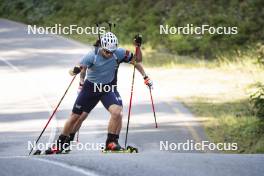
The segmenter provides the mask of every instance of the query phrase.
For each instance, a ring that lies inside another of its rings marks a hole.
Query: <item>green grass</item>
[[[158,50],[151,48],[149,44],[145,44],[140,48],[142,49],[144,66],[154,68],[167,68],[188,67],[209,67],[213,68],[218,66],[218,63],[215,61],[210,61],[199,58],[196,58],[188,56],[182,56],[174,54],[172,54],[167,51],[162,50]],[[133,45],[125,44],[120,43],[120,47],[122,47],[128,49],[133,52],[134,52],[135,49]]]
[[[251,114],[249,101],[246,99],[228,102],[215,103],[211,100],[203,98],[193,97],[191,101],[183,103],[195,114],[200,117],[208,118],[209,120],[205,122],[206,132],[210,140],[216,143],[226,142],[238,144],[238,151],[235,151],[235,153],[264,153],[264,122],[257,118]]]
[[[201,68],[217,69],[226,70],[242,70],[254,72],[258,72],[263,70],[263,65],[259,65],[257,59],[257,52],[255,49],[251,49],[243,51],[243,54],[227,54],[219,56],[215,59],[211,60],[207,60],[200,57],[186,56],[182,56],[175,54],[170,53],[170,52],[163,49],[154,49],[147,43],[142,46],[143,60],[144,66],[148,67],[157,68]],[[133,45],[119,43],[121,44],[118,46],[131,50],[133,53],[135,49]]]
[[[188,91],[190,92],[178,92],[176,98],[181,101],[197,116],[208,120],[204,122],[206,132],[210,140],[214,142],[237,142],[239,150],[234,153],[264,153],[264,120],[257,118],[252,110],[252,105],[249,100],[250,95],[257,90],[256,87],[257,83],[264,83],[264,75],[263,66],[256,64],[256,56],[253,51],[240,56],[233,57],[232,59],[220,58],[215,62],[205,66],[197,64],[197,66],[186,74],[180,77],[180,80],[188,80],[191,74],[196,74],[192,76],[194,81],[183,84],[192,87],[197,87],[198,90]],[[183,66],[187,69],[194,66],[187,61]],[[207,89],[203,91],[198,89],[201,85]],[[184,96],[180,93],[185,93]],[[198,74],[199,73],[206,73],[204,74]],[[209,73],[208,70],[212,70]]]

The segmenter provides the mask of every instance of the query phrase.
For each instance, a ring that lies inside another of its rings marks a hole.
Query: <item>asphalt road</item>
[[[155,76],[159,74],[156,70],[147,69],[154,81],[153,95],[156,107],[159,128],[155,130],[153,115],[151,109],[149,93],[147,89],[143,84],[142,79],[137,72],[136,76],[131,121],[128,143],[139,148],[140,154],[102,154],[97,146],[105,141],[108,119],[108,114],[101,104],[97,105],[81,128],[80,135],[80,143],[89,145],[89,150],[73,150],[69,155],[37,156],[28,156],[28,142],[35,140],[44,126],[50,114],[64,92],[72,78],[68,74],[68,70],[79,61],[82,56],[93,48],[62,37],[51,35],[27,35],[27,26],[22,24],[0,19],[0,78],[1,82],[0,93],[0,175],[91,175],[226,175],[262,175],[264,171],[263,166],[264,159],[263,155],[247,155],[221,154],[215,151],[211,152],[207,149],[203,151],[184,150],[182,149],[160,150],[160,141],[171,143],[184,143],[188,141],[200,142],[207,140],[199,119],[195,117],[180,103],[173,99],[173,86],[165,87],[162,80],[155,80]],[[78,81],[76,80],[62,103],[56,116],[51,122],[40,142],[45,143],[52,140],[57,136],[69,114],[77,94]],[[125,65],[120,68],[118,80],[118,85],[124,104],[124,115],[123,128],[120,141],[124,145],[124,138],[132,73],[132,66]]]

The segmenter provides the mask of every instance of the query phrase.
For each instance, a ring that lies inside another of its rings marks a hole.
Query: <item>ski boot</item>
[[[56,154],[69,153],[70,151],[69,147],[70,145],[70,137],[62,135],[60,135],[56,143],[57,144],[47,149],[45,152],[46,155],[52,154]]]
[[[107,145],[106,143],[106,148],[101,152],[106,153],[138,153],[138,149],[134,147],[130,146],[129,145],[126,149],[121,147],[117,140],[116,141],[108,143]]]
[[[107,144],[106,143],[106,147],[105,150],[116,151],[124,150],[124,148],[122,148],[118,142],[119,141],[113,141],[115,142],[111,142]]]

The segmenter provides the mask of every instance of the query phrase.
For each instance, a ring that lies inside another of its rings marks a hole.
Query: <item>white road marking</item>
[[[86,169],[84,169],[75,165],[64,163],[52,160],[45,159],[41,158],[34,157],[22,156],[0,156],[0,159],[10,159],[23,158],[27,159],[25,158],[31,158],[31,159],[47,163],[53,165],[59,166],[61,167],[72,171],[75,172],[88,176],[101,176],[93,172]]]
[[[72,171],[80,173],[87,176],[99,176],[99,175],[91,171],[87,170],[84,169],[75,165],[73,165],[69,164],[56,161],[52,160],[49,160],[41,158],[32,158],[32,159],[48,163],[54,165],[61,166],[59,167],[65,168],[69,170],[73,170]]]

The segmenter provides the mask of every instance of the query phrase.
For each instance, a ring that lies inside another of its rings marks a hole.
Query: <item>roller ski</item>
[[[138,149],[134,147],[129,146],[126,148],[122,148],[117,141],[115,142],[111,142],[107,144],[105,149],[102,150],[102,153],[138,153]]]
[[[127,146],[126,150],[125,148],[121,148],[120,150],[108,150],[106,149],[102,150],[102,153],[138,153],[138,149],[136,148],[131,146]]]
[[[70,137],[61,135],[60,137],[59,135],[58,141],[57,139],[56,145],[53,146],[48,148],[48,149],[43,152],[41,150],[37,150],[32,154],[35,155],[43,155],[60,154],[67,154],[71,151],[70,148],[70,143],[71,139]]]
[[[57,150],[50,148],[48,149],[43,152],[41,150],[37,150],[32,154],[35,155],[45,155],[60,154],[69,154],[71,150],[69,149],[61,151],[63,152],[58,152]]]

